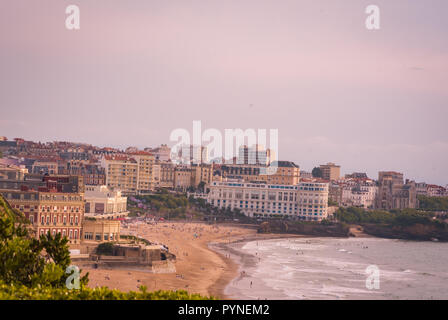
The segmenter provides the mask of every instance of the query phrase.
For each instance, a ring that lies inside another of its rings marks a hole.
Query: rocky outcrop
[[[258,233],[278,233],[299,234],[312,236],[327,237],[348,237],[349,233],[349,228],[342,224],[327,224],[313,223],[294,221],[270,221],[261,223],[258,229]]]
[[[408,226],[397,226],[378,224],[364,224],[363,226],[364,232],[373,236],[385,238],[396,239],[416,240],[423,241],[448,241],[448,232],[445,228],[437,227],[436,225],[432,225],[416,224]]]

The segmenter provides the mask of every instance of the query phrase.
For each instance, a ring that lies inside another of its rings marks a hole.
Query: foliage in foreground
[[[153,292],[147,292],[146,287],[141,286],[139,291],[124,292],[114,289],[110,289],[106,287],[97,288],[93,289],[89,288],[83,288],[79,290],[74,289],[70,290],[65,288],[39,287],[31,288],[24,286],[19,286],[0,284],[0,300],[209,300],[215,298],[207,298],[197,294],[190,294],[186,291],[182,290],[176,291],[165,291],[161,290]]]
[[[53,236],[51,234],[41,235],[39,239],[34,238],[27,227],[27,220],[21,212],[11,208],[4,198],[0,196],[0,281],[8,285],[23,285],[28,287],[45,286],[60,287],[65,286],[66,276],[65,272],[70,263],[70,256],[68,248],[68,241],[66,237],[62,238],[60,234]],[[87,284],[87,275],[81,278],[81,283]]]

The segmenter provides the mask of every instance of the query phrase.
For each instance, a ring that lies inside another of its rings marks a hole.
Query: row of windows
[[[118,234],[114,233],[106,233],[102,235],[101,233],[85,232],[84,235],[84,239],[87,240],[91,240],[95,239],[95,241],[103,241],[101,240],[108,241],[114,241],[118,240]]]
[[[66,212],[72,212],[72,213],[76,212],[76,213],[80,212],[80,207],[78,206],[74,207],[70,207],[64,206],[65,207],[59,206],[40,206],[41,211],[44,212],[57,212],[61,211]]]
[[[56,234],[60,234],[64,237],[68,237],[70,240],[75,239],[75,240],[78,239],[78,232],[79,232],[76,228],[75,230],[71,229],[70,228],[68,234],[66,229],[41,229],[40,232],[41,236],[42,235],[49,233],[53,235],[54,237]]]
[[[55,225],[60,223],[62,222],[65,226],[67,223],[67,216],[64,215],[63,217],[60,215],[53,215],[52,217],[48,215],[47,216],[41,215],[40,220],[40,221],[42,225],[47,224],[48,226],[51,222]],[[79,221],[79,219],[78,215],[74,216],[70,215],[69,217],[69,221],[72,226],[73,224],[78,225]],[[30,216],[30,222],[32,217],[34,216]]]

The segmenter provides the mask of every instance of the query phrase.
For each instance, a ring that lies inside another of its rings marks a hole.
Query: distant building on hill
[[[378,185],[378,192],[375,203],[375,207],[378,209],[386,210],[410,208],[417,208],[417,195],[416,182],[407,180],[404,184],[403,179],[403,175],[404,174],[392,171],[385,172],[379,172]]]
[[[328,163],[324,165],[320,165],[319,167],[322,173],[322,179],[330,181],[334,181],[339,179],[340,177],[340,166],[333,163]]]

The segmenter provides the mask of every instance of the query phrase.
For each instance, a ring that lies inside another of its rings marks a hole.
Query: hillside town
[[[341,167],[331,162],[314,167],[313,172],[302,171],[298,165],[290,161],[277,161],[274,154],[261,146],[241,146],[236,157],[229,161],[209,161],[206,147],[192,145],[184,146],[174,153],[166,144],[142,150],[132,147],[122,150],[111,148],[101,148],[85,144],[65,142],[35,142],[17,138],[12,140],[2,137],[0,141],[0,192],[13,207],[23,212],[35,228],[38,235],[49,232],[53,234],[60,233],[68,238],[74,247],[82,241],[113,241],[119,239],[120,222],[128,216],[127,197],[152,194],[165,190],[176,193],[187,193],[196,198],[202,198],[210,205],[220,209],[237,210],[247,216],[263,219],[276,218],[311,221],[321,221],[332,215],[334,206],[389,210],[419,207],[418,196],[441,197],[448,196],[448,188],[405,179],[403,173],[390,171],[380,171],[377,179],[369,178],[366,173],[354,173],[341,176]],[[276,170],[268,172],[274,165]],[[94,223],[89,217],[97,218]]]

